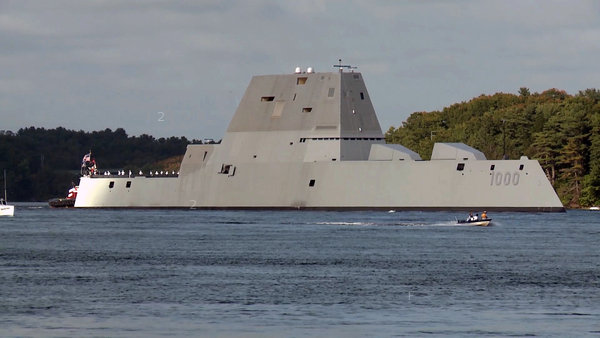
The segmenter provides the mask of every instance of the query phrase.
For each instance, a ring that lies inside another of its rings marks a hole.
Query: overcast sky
[[[556,87],[572,94],[584,89],[600,87],[600,1],[289,1],[154,1],[150,0],[56,1],[0,0],[0,128],[14,131],[27,126],[92,130],[124,128],[129,135],[150,134],[156,137],[221,138],[252,76],[262,74],[292,73],[295,67],[314,67],[316,71],[331,71],[339,58],[345,63],[355,65],[364,77],[383,130],[400,125],[412,112],[436,110],[480,95],[501,92],[517,93],[520,87],[528,87],[533,93]]]

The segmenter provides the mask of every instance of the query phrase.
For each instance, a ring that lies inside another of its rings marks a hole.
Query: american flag
[[[91,152],[85,155],[84,156],[82,160],[82,164],[84,164],[89,161],[91,161]]]

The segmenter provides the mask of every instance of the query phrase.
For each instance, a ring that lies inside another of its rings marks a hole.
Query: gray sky
[[[584,89],[600,87],[600,1],[336,1],[155,1],[151,0],[59,1],[0,0],[0,129],[16,130],[27,126],[92,130],[124,128],[129,135],[150,134],[156,137],[221,138],[252,75],[290,73],[297,67],[314,67],[316,71],[332,71],[338,59],[356,66],[363,74],[383,130],[400,125],[412,112],[436,110],[484,94],[499,92],[517,93],[520,87],[528,87],[533,93],[556,87],[572,94]]]

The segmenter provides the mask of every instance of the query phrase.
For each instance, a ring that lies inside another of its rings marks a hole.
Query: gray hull
[[[383,135],[360,73],[302,73],[289,75],[257,76],[253,78],[230,124],[221,144],[189,145],[177,177],[118,176],[82,177],[75,206],[80,207],[189,208],[336,209],[435,210],[476,210],[565,211],[561,203],[537,161],[523,157],[519,160],[487,160],[481,152],[461,144],[436,144],[431,161],[422,161],[417,154],[401,146],[384,144]]]

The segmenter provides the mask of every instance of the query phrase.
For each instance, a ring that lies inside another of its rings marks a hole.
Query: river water
[[[600,335],[600,211],[573,211],[558,214],[530,213],[492,213],[493,227],[456,226],[452,220],[466,215],[454,212],[358,212],[157,210],[52,210],[44,204],[17,204],[14,218],[0,218],[0,337],[108,336],[117,337],[190,336],[222,337],[391,336],[571,336]]]

